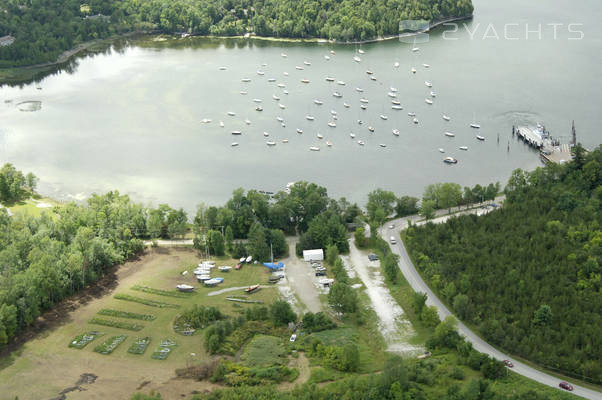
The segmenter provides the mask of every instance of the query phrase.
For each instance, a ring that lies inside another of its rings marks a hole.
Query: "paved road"
[[[391,246],[394,253],[400,256],[399,267],[408,282],[416,292],[425,292],[428,296],[427,305],[434,306],[438,309],[439,315],[441,319],[453,314],[449,310],[438,298],[431,290],[423,280],[412,263],[404,245],[399,238],[399,231],[408,227],[408,220],[415,224],[422,218],[418,216],[410,216],[412,217],[403,218],[392,221],[379,229],[379,233],[383,239],[389,242],[390,236],[394,236],[398,239],[397,244]],[[472,343],[474,348],[479,351],[487,354],[499,360],[509,359],[514,365],[513,371],[538,382],[559,389],[558,386],[560,379],[537,370],[497,350],[475,334],[460,321],[458,327],[459,333]],[[589,389],[575,385],[571,383],[574,388],[573,394],[592,400],[602,400],[602,393]],[[465,212],[477,213],[476,212],[484,209],[474,209]],[[441,222],[446,218],[437,218],[432,222]],[[437,215],[442,216],[447,211],[439,211]],[[395,225],[393,229],[388,228],[391,224]],[[495,199],[499,202],[502,199]]]

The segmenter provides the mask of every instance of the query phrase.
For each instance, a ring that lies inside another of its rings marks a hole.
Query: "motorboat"
[[[378,145],[381,147],[384,148],[388,147],[387,146],[387,145],[382,143]]]
[[[376,81],[377,80],[375,76],[370,76],[370,78],[372,81]]]
[[[337,84],[343,86],[344,86],[347,84],[343,81],[337,81]]]
[[[396,98],[397,96],[397,94],[393,92],[389,92],[388,95],[388,96],[392,98]]]
[[[263,134],[264,137],[268,137],[269,135],[269,133],[264,131]]]
[[[314,121],[315,119],[316,118],[310,115],[306,115],[306,119],[310,121]]]
[[[299,128],[297,128],[296,131],[298,134],[302,134],[303,132],[303,130]]]
[[[244,289],[245,293],[249,293],[247,294],[253,293],[257,291],[261,288],[259,284],[257,284],[248,287]]]
[[[231,147],[234,147],[239,146],[239,143],[236,142],[232,142],[231,145]]]
[[[310,151],[320,151],[320,148],[316,146],[312,146],[308,149],[310,149]]]
[[[288,90],[284,89],[286,90],[283,90],[283,92],[286,96],[287,95],[289,94]]]
[[[337,98],[341,98],[342,96],[342,94],[338,92],[334,92],[333,95],[333,96]]]
[[[318,133],[317,136],[318,139],[323,139],[324,136],[322,134]]]
[[[446,151],[442,148],[440,148],[437,150],[441,153],[444,153]]]
[[[364,146],[365,144],[365,142],[361,140],[357,140],[359,141],[357,142],[360,146]]]
[[[322,105],[323,103],[323,102],[317,99],[315,99],[314,102],[316,105]]]
[[[364,124],[363,123],[363,121],[359,119],[358,118],[357,123],[360,125]]]
[[[246,91],[240,91],[239,93],[242,95],[246,95],[249,93]]]
[[[433,103],[433,102],[432,100],[427,98],[426,100],[425,98],[425,102],[430,105],[434,104]]]
[[[429,81],[425,81],[425,85],[430,88],[434,85],[431,84],[433,83]]]
[[[284,119],[282,117],[278,116],[276,118],[277,121],[282,123],[283,121],[284,123]]]
[[[382,120],[388,120],[388,116],[381,114],[380,117]]]
[[[431,91],[430,94],[431,97],[435,98],[437,95],[435,91]]]
[[[455,134],[451,132],[447,131],[446,133],[445,131],[445,136],[450,137],[455,137]]]
[[[285,88],[285,84],[281,83],[280,83],[276,85],[280,88]]]
[[[328,126],[334,128],[336,127],[336,123],[335,123],[331,121],[331,122],[328,123]]]
[[[338,114],[337,111],[333,110],[330,111],[331,115],[337,115]]]
[[[181,292],[192,292],[194,289],[194,287],[186,284],[180,284],[176,286],[176,289]]]
[[[446,121],[450,121],[451,119],[450,117],[444,114],[443,114],[442,118]]]
[[[281,53],[281,57],[286,58],[287,56],[287,54],[285,53]]]
[[[394,110],[403,110],[403,107],[399,105],[393,105],[391,108]]]
[[[460,146],[459,149],[465,151],[469,150],[468,149],[468,147],[466,146]]]
[[[201,123],[203,123],[207,124],[212,122],[212,120],[207,118],[205,118],[201,120]]]
[[[400,135],[400,133],[398,129],[393,129],[392,131],[393,135],[398,136]]]
[[[255,110],[260,112],[263,111],[263,107],[259,106],[258,105],[255,109]]]
[[[481,141],[484,141],[485,139],[485,137],[480,135],[477,135],[476,138]]]
[[[364,90],[362,88],[358,87],[356,87],[355,91],[356,89],[356,91],[362,93],[360,92],[364,92]]]
[[[308,79],[302,79],[301,82],[307,84],[310,82]]]
[[[276,81],[276,79],[274,78],[270,78],[269,77],[268,82],[272,83]]]
[[[357,136],[353,133],[350,133],[350,136],[352,139],[356,137]]]
[[[375,130],[371,125],[370,127],[369,125],[368,130],[373,133]]]
[[[413,47],[412,50],[412,52],[418,52],[420,50],[419,47]]]
[[[333,82],[336,80],[332,77],[327,77],[324,79],[328,82]]]
[[[458,161],[455,158],[451,157],[448,157],[444,158],[443,162],[450,164],[457,164]]]
[[[280,97],[274,94],[272,97],[274,100],[279,101],[280,99]]]
[[[330,56],[326,55],[324,55],[324,57],[326,60],[330,60]]]
[[[344,107],[346,108],[350,108],[350,104],[346,103],[343,103]]]
[[[390,92],[397,93],[398,91],[398,89],[394,87],[390,87]]]
[[[231,134],[234,135],[241,135],[242,133],[241,131],[235,130],[236,131],[232,131]]]
[[[223,121],[220,121],[219,124],[219,126],[223,128],[225,126]]]
[[[365,53],[364,50],[360,49],[358,51],[359,54],[364,54]]]
[[[418,124],[419,122],[420,121],[416,118],[414,118],[413,121],[414,124]]]
[[[361,98],[360,101],[362,103],[369,103],[369,100],[364,98]]]

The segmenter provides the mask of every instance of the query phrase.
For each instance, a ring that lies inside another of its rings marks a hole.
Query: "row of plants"
[[[78,349],[82,349],[95,339],[104,335],[104,333],[96,331],[91,331],[76,336],[69,344],[69,348],[70,347]]]
[[[182,314],[178,316],[174,322],[174,330],[180,334],[189,335],[193,334],[198,329],[203,329],[210,324],[225,317],[216,307],[209,307],[194,305],[192,308],[185,310]]]
[[[106,326],[116,328],[129,330],[134,331],[139,331],[144,328],[144,325],[123,321],[112,320],[95,317],[88,322],[91,324]]]
[[[151,356],[151,358],[159,360],[163,360],[167,359],[173,350],[177,345],[177,343],[171,339],[167,338],[160,342],[159,347],[155,350]]]
[[[112,309],[103,309],[98,312],[99,315],[102,315],[123,318],[134,319],[146,321],[151,321],[157,318],[156,316],[151,314],[141,314],[132,312],[116,310]]]
[[[137,303],[153,307],[162,308],[179,308],[180,306],[176,304],[167,303],[159,301],[148,299],[138,297],[125,294],[116,294],[114,297],[115,299]]]
[[[135,285],[130,289],[133,290],[138,291],[150,294],[162,296],[181,298],[188,298],[195,293],[181,292],[173,290],[168,290],[158,289],[146,286],[139,285]]]
[[[94,351],[99,353],[105,355],[111,354],[117,347],[127,339],[128,335],[116,335],[118,336],[113,336],[101,344],[95,347]]]
[[[222,359],[215,370],[211,378],[211,382],[218,382],[223,383],[229,386],[248,386],[265,385],[287,381],[292,382],[297,378],[299,374],[298,370],[279,365],[275,365],[267,367],[247,367],[228,360]]]
[[[150,343],[151,339],[150,337],[144,337],[142,338],[137,338],[131,345],[128,350],[128,353],[140,355],[144,354],[147,348]]]

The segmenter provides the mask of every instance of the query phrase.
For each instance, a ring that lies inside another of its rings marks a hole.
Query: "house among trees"
[[[9,35],[1,37],[0,38],[0,46],[10,46],[13,42],[14,44],[15,39],[13,36]]]

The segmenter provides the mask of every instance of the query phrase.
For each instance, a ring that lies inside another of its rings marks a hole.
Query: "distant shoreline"
[[[17,67],[0,69],[0,85],[21,83],[35,79],[36,75],[44,73],[49,69],[66,63],[79,54],[98,44],[136,35],[150,35],[156,33],[156,31],[135,31],[103,39],[99,39],[79,44],[73,48],[65,51],[58,56],[56,61]],[[287,38],[264,36],[217,36],[207,35],[189,36],[193,38],[239,39],[257,40],[290,43],[320,43],[342,45],[357,45],[374,43],[415,36],[428,32],[447,23],[473,19],[473,14],[465,16],[447,18],[433,23],[425,30],[358,41],[344,41],[332,40],[321,38]]]

